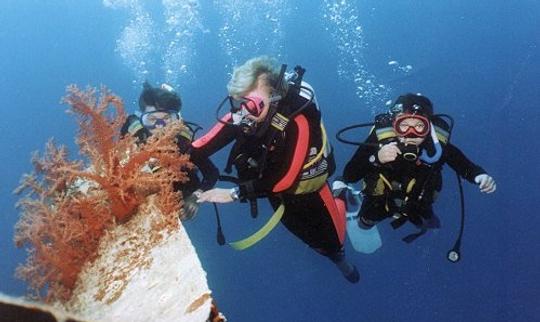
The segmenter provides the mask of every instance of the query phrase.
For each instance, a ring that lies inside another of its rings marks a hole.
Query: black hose
[[[366,123],[358,124],[346,127],[338,131],[336,135],[336,139],[341,142],[347,144],[358,146],[364,145],[371,146],[378,146],[378,144],[374,143],[370,143],[360,142],[350,141],[346,139],[342,138],[342,136],[341,136],[343,133],[353,129],[366,127],[371,126],[372,126],[376,123],[371,122],[370,123]]]
[[[465,220],[465,204],[462,179],[456,171],[456,176],[458,183],[459,192],[460,198],[460,227],[459,232],[453,247],[448,251],[447,256],[448,260],[453,263],[457,263],[461,258],[461,247],[462,237],[464,232]],[[449,131],[448,142],[450,142],[450,138],[454,125],[454,121],[452,117],[446,114],[438,114],[439,117],[443,117],[449,120]]]
[[[452,249],[447,253],[447,258],[450,262],[454,263],[458,262],[461,258],[461,250],[460,252],[462,237],[464,232],[465,218],[465,208],[464,195],[462,181],[461,177],[456,172],[456,175],[458,182],[460,197],[460,203],[461,213],[460,220],[461,220],[459,233],[457,238]]]
[[[218,208],[216,203],[213,203],[214,208],[216,217],[217,225],[217,243],[221,246],[223,246],[226,242],[225,237],[223,233],[221,224],[220,219]]]

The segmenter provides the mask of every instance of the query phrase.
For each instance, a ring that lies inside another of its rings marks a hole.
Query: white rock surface
[[[181,224],[174,230],[164,228],[163,218],[156,208],[151,208],[141,211],[127,223],[119,226],[103,238],[100,244],[99,257],[80,274],[72,299],[61,307],[67,311],[74,313],[88,320],[96,321],[133,322],[160,321],[191,322],[206,321],[210,313],[211,303],[211,292],[208,287],[205,272],[186,232]]]

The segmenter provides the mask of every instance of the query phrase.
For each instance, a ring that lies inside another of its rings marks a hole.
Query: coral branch
[[[83,160],[70,161],[65,147],[57,147],[51,140],[47,144],[43,157],[35,154],[32,159],[34,170],[32,174],[24,175],[15,193],[23,195],[17,205],[22,215],[16,226],[15,243],[18,247],[27,247],[28,255],[27,262],[17,269],[18,276],[28,281],[31,290],[40,297],[46,291],[48,300],[64,300],[68,299],[83,265],[95,259],[100,238],[110,226],[128,221],[143,205],[150,194],[156,194],[156,203],[166,218],[176,218],[181,205],[181,195],[173,189],[173,182],[186,182],[187,177],[184,171],[192,166],[187,155],[179,154],[175,139],[181,129],[181,124],[172,124],[140,146],[136,146],[134,138],[120,136],[120,129],[126,117],[122,100],[103,87],[98,99],[95,89],[89,88],[83,91],[74,86],[69,86],[63,101],[71,106],[69,111],[75,115],[80,128],[76,140]],[[170,230],[176,228],[179,221],[166,219]]]

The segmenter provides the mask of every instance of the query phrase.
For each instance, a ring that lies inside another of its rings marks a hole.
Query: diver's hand
[[[227,203],[232,202],[236,199],[234,199],[232,194],[231,193],[231,189],[217,188],[213,188],[215,189],[208,190],[200,194],[199,198],[197,200],[198,203],[206,202]]]
[[[202,192],[202,190],[197,190],[185,198],[184,199],[183,209],[184,215],[182,219],[185,220],[189,220],[193,218],[197,213],[199,208],[198,199]]]
[[[474,180],[479,186],[479,188],[482,192],[487,193],[491,193],[495,191],[496,189],[496,184],[493,178],[490,176],[486,174],[481,174],[477,176],[476,176]]]
[[[400,149],[397,146],[397,142],[392,142],[390,143],[382,146],[379,150],[377,154],[377,157],[380,163],[383,164],[394,161],[401,153]]]

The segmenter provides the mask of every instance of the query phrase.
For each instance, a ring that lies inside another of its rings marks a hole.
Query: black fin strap
[[[408,235],[401,239],[405,242],[409,244],[416,240],[417,238],[422,236],[423,235],[427,232],[427,229],[423,227],[417,233],[413,233]]]
[[[406,223],[407,219],[407,217],[406,216],[402,216],[398,218],[391,222],[391,225],[393,229],[397,229],[404,225]]]

